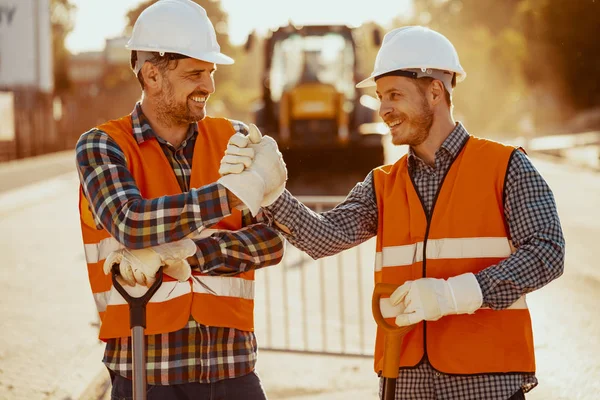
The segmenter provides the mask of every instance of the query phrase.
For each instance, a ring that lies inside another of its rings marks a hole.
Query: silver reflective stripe
[[[163,282],[157,291],[150,300],[150,302],[155,303],[167,301],[184,295],[191,292],[189,281],[182,282],[170,281],[168,282]],[[126,301],[116,289],[112,286],[111,290],[94,294],[96,305],[99,312],[105,311],[108,305],[127,305]],[[134,297],[141,297],[147,292],[148,288],[142,285],[137,285],[133,287],[126,285],[124,287],[128,294]]]
[[[433,239],[427,240],[427,252],[426,257],[429,259],[456,259],[479,258],[507,258],[512,252],[510,241],[505,237],[480,237],[478,238],[453,238]],[[419,242],[414,244],[384,247],[381,252],[376,255],[376,260],[375,271],[380,271],[385,267],[392,267],[410,265],[423,260],[423,242]]]
[[[124,248],[116,239],[110,237],[102,240],[96,244],[85,244],[84,247],[86,258],[87,263],[96,263],[107,258],[107,256],[112,252]]]
[[[219,296],[228,297],[234,297],[253,300],[254,298],[254,281],[235,277],[216,276],[194,275],[201,281]],[[193,278],[193,291],[197,293],[212,294],[204,287]]]
[[[97,244],[86,244],[84,245],[87,263],[96,263],[107,258],[111,252],[124,248],[125,247],[112,237],[104,239]],[[200,228],[199,229],[189,234],[187,237],[191,239],[201,239],[206,238],[217,232],[225,230],[210,229]]]
[[[427,245],[427,259],[453,259],[476,258],[504,258],[510,256],[511,250],[508,238],[504,237],[480,237],[476,238],[449,238],[428,240]]]
[[[110,291],[104,291],[106,292],[95,293],[93,294],[98,312],[102,312],[106,311],[106,309],[110,295]]]

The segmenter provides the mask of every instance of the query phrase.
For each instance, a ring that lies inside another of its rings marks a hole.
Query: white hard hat
[[[217,64],[233,64],[233,59],[221,53],[214,28],[204,8],[190,0],[160,0],[144,10],[136,20],[131,37],[126,46],[130,50],[165,53],[176,53],[200,60]]]
[[[426,27],[418,26],[409,26],[392,30],[385,35],[380,49],[376,57],[374,69],[370,77],[358,83],[356,88],[375,86],[375,79],[385,74],[400,70],[421,71],[416,77],[431,76],[436,78],[435,72],[432,76],[432,71],[448,71],[456,74],[456,82],[462,81],[466,77],[466,73],[460,64],[457,52],[451,42],[443,35]]]

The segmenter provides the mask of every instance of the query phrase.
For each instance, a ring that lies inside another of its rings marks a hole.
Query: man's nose
[[[207,94],[211,94],[215,92],[215,86],[214,81],[211,77],[207,77],[203,79],[197,89],[200,91],[206,92]]]
[[[393,107],[387,102],[385,101],[381,101],[380,103],[379,112],[378,110],[379,115],[382,119],[386,119],[384,118],[393,111]]]

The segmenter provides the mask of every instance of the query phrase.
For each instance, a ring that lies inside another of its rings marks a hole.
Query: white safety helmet
[[[376,57],[374,69],[370,77],[358,83],[357,88],[375,86],[375,80],[385,74],[403,75],[418,78],[429,76],[442,81],[450,94],[452,90],[452,76],[456,73],[456,83],[465,79],[466,73],[460,64],[457,52],[451,42],[443,35],[426,27],[418,26],[409,26],[392,30],[385,35],[380,49]]]
[[[143,52],[175,53],[183,55],[200,60],[217,64],[234,64],[233,59],[221,53],[214,28],[204,8],[190,0],[160,0],[144,10],[136,20],[131,37],[126,46],[128,50]]]

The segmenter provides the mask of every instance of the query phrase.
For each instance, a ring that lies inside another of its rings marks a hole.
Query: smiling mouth
[[[207,97],[205,96],[192,96],[194,97],[190,97],[190,98],[192,101],[201,105],[203,105],[206,103]]]
[[[391,129],[400,125],[405,121],[397,119],[386,123],[390,129]]]

